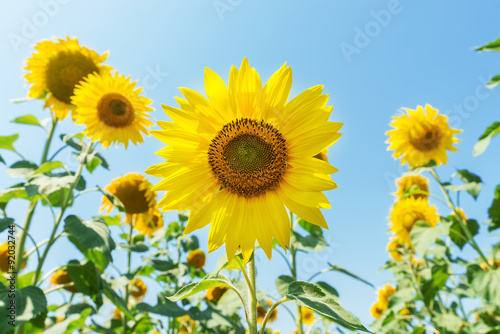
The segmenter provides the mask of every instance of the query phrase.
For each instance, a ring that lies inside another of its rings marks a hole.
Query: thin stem
[[[55,241],[55,236],[67,208],[73,191],[80,178],[80,177],[85,165],[85,161],[86,157],[90,151],[92,145],[88,144],[86,149],[84,153],[84,156],[80,163],[80,165],[75,175],[74,180],[71,184],[61,206],[61,210],[57,220],[50,236],[49,241],[45,249],[40,262],[38,264],[32,283],[34,286],[40,277],[43,264],[46,258],[51,247]]]
[[[313,321],[309,326],[305,334],[311,334],[313,329],[317,323],[318,323],[323,319],[320,317],[316,317]]]
[[[35,246],[34,249],[33,249],[29,251],[24,253],[23,257],[27,259],[29,256],[30,255],[36,250],[37,254],[38,262],[40,259],[40,254],[38,248],[36,247],[36,243],[32,236],[28,233],[26,233],[26,235],[31,241]],[[17,224],[13,224],[17,227],[21,229],[23,229],[24,228]]]
[[[290,300],[286,297],[284,297],[269,308],[264,318],[261,328],[260,334],[264,334],[265,332],[266,325],[269,318],[275,309],[281,304]]]
[[[52,124],[48,137],[46,144],[43,151],[41,162],[41,164],[45,163],[47,160],[47,158],[51,142],[53,138],[57,124],[57,119],[54,114],[53,116],[52,114]]]
[[[130,246],[132,245],[133,235],[133,222],[130,222],[130,227],[128,239],[128,244],[129,246],[127,250],[127,277],[130,273],[131,269],[131,254]],[[129,292],[130,293],[129,289],[129,285],[128,283],[125,287],[125,303],[128,309]],[[127,322],[126,317],[122,317],[123,327],[123,334],[127,334]]]
[[[431,173],[438,183],[440,187],[448,202],[448,204],[455,214],[458,222],[462,229],[466,235],[472,247],[477,251],[479,255],[485,263],[490,269],[493,269],[489,263],[487,259],[475,241],[470,230],[467,225],[463,220],[461,214],[457,210],[448,192],[444,187],[441,181],[434,168],[432,168]]]
[[[257,308],[256,285],[256,281],[255,258],[255,251],[252,255],[250,260],[248,264],[249,287],[250,295],[250,304],[248,321],[250,334],[258,334],[257,323]]]

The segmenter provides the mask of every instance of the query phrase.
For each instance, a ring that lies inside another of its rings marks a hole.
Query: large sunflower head
[[[147,173],[164,178],[153,189],[166,191],[166,195],[158,204],[165,210],[191,210],[185,232],[190,233],[211,223],[209,237],[209,252],[225,244],[228,259],[232,259],[239,246],[246,257],[250,255],[257,241],[270,259],[272,251],[273,236],[284,249],[290,245],[290,222],[286,207],[308,222],[328,228],[320,209],[331,207],[322,191],[337,188],[329,174],[336,172],[336,168],[314,156],[322,152],[340,137],[338,131],[343,124],[328,121],[332,108],[327,106],[328,95],[322,94],[322,86],[313,87],[287,102],[292,82],[291,68],[284,65],[274,74],[263,87],[259,76],[255,69],[250,67],[245,57],[240,68],[232,67],[228,87],[219,76],[207,68],[205,72],[205,90],[207,98],[188,88],[180,88],[185,99],[177,98],[180,109],[164,105],[164,110],[174,122],[158,122],[163,130],[151,132],[168,146],[157,153],[168,161],[148,168]]]
[[[205,253],[201,250],[199,249],[195,249],[188,254],[187,259],[187,263],[192,266],[198,269],[203,269],[206,259]]]
[[[412,247],[410,232],[417,221],[425,221],[432,227],[436,226],[439,220],[435,205],[429,205],[428,201],[423,199],[407,198],[396,203],[393,208],[390,217],[391,224],[390,229],[396,234],[399,241],[407,246]]]
[[[30,72],[24,76],[32,85],[27,96],[34,98],[42,98],[46,100],[45,107],[50,107],[58,119],[64,119],[72,108],[72,103],[71,98],[74,93],[75,86],[91,73],[108,73],[112,67],[102,65],[108,54],[99,55],[94,51],[79,45],[77,38],[71,39],[68,36],[67,39],[57,39],[57,41],[43,41],[36,44],[35,48],[38,52],[32,54],[32,57],[27,60],[27,66],[25,69]]]
[[[147,291],[147,287],[146,285],[141,279],[137,278],[130,281],[129,286],[130,295],[137,301],[142,300],[145,296]]]
[[[76,87],[72,101],[76,108],[73,114],[73,118],[76,124],[86,124],[85,134],[94,141],[100,141],[103,146],[107,147],[114,143],[122,143],[127,148],[129,141],[135,144],[143,142],[143,133],[149,136],[148,127],[155,123],[148,119],[148,112],[155,110],[148,106],[153,101],[139,95],[143,88],[135,88],[135,82],[130,82],[130,78],[119,76],[117,72],[113,76],[109,73],[101,74],[91,74]]]
[[[398,191],[394,195],[400,199],[408,190],[411,190],[412,194],[408,196],[410,197],[427,199],[429,190],[428,183],[428,179],[420,175],[407,175],[400,178],[396,181],[396,186],[398,187]]]
[[[405,108],[406,113],[398,117],[394,117],[390,125],[394,128],[386,133],[390,138],[386,142],[390,144],[387,150],[394,150],[393,157],[396,159],[402,155],[401,164],[409,163],[410,168],[422,166],[432,161],[438,165],[447,163],[447,150],[454,151],[458,150],[452,144],[460,141],[453,136],[462,130],[451,129],[448,124],[446,115],[438,115],[438,111],[429,105],[425,105],[425,112],[424,107],[420,106],[415,110]]]
[[[131,173],[113,180],[105,189],[109,191],[121,201],[124,207],[127,216],[125,222],[128,223],[139,220],[146,222],[150,222],[154,218],[156,205],[156,193],[152,190],[152,186],[144,177],[144,176],[137,173]],[[101,210],[107,210],[107,215],[112,210],[113,206],[112,202],[105,196],[103,196]]]

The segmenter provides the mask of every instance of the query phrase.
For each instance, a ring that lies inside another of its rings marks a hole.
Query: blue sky
[[[11,2],[3,5],[0,22],[0,45],[2,84],[0,95],[0,134],[25,133],[15,146],[37,162],[43,133],[39,130],[29,131],[8,121],[29,112],[45,119],[48,113],[41,110],[42,102],[11,104],[8,99],[26,96],[27,91],[21,68],[38,40],[55,36],[77,36],[81,43],[99,52],[110,51],[107,63],[146,87],[145,95],[154,101],[154,120],[169,120],[161,109],[161,104],[175,105],[174,97],[180,94],[177,87],[189,87],[203,92],[203,72],[205,67],[211,68],[227,81],[230,65],[238,65],[245,56],[265,80],[286,61],[292,67],[294,79],[291,97],[314,85],[323,84],[334,109],[330,120],[344,122],[343,135],[329,152],[329,161],[341,171],[332,176],[340,187],[327,193],[333,208],[324,212],[330,227],[326,235],[331,247],[319,256],[301,257],[299,267],[304,279],[330,261],[347,268],[379,286],[391,276],[377,270],[387,259],[387,218],[392,202],[393,182],[404,170],[386,150],[385,136],[390,118],[399,108],[428,103],[449,115],[452,126],[463,129],[458,153],[449,154],[449,164],[439,169],[441,176],[449,175],[457,168],[465,168],[482,176],[486,183],[477,202],[463,196],[462,205],[468,215],[484,223],[495,185],[500,183],[498,171],[500,142],[494,141],[485,154],[472,159],[472,146],[487,126],[500,118],[500,92],[483,88],[485,80],[500,72],[500,53],[477,53],[472,48],[500,38],[499,3],[494,0],[475,2],[461,0],[452,2],[423,0],[351,1],[329,0],[301,1],[230,0],[164,1],[108,1],[43,0]],[[107,149],[104,153],[111,166],[111,171],[100,170],[86,179],[88,184],[107,185],[111,179],[132,171],[141,171],[162,160],[154,154],[163,144],[149,136],[143,145],[129,148]],[[368,325],[371,321],[369,308],[375,297],[374,290],[339,274],[330,273],[320,277],[340,290],[342,304]],[[278,255],[270,262],[261,254],[259,261],[260,287],[274,293],[274,278],[287,269]],[[86,219],[96,214],[100,196],[87,195],[80,206],[71,210]],[[79,256],[70,244],[61,242],[47,267],[64,264],[68,254]],[[40,209],[33,230],[39,240],[46,238],[49,213]],[[26,203],[19,202],[10,206],[9,211],[18,220],[22,219]],[[289,317],[285,314],[276,326],[285,332],[291,328]],[[0,187],[15,183],[6,177],[5,167],[0,165]],[[64,133],[73,133],[83,130],[66,122],[59,129]],[[208,256],[207,269],[213,268],[221,251]],[[8,152],[0,152],[10,164],[17,158]],[[206,228],[197,234],[206,249]],[[69,155],[62,155],[63,161],[74,168]],[[490,241],[481,237],[480,242],[486,245]],[[446,208],[440,208],[440,214],[447,214]]]

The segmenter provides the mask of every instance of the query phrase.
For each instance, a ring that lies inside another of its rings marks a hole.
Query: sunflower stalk
[[[470,244],[477,252],[482,259],[491,271],[493,268],[489,263],[487,259],[482,251],[475,241],[471,232],[467,225],[463,220],[462,215],[458,211],[451,198],[448,192],[444,187],[434,167],[431,169],[431,173],[439,185],[448,202],[448,206],[452,209],[456,216],[459,224],[467,237]]]
[[[130,247],[128,247],[127,252],[127,275],[129,275],[131,270],[131,252]],[[128,309],[128,303],[130,292],[128,283],[125,287],[125,298],[124,302]],[[130,246],[132,245],[133,235],[133,222],[131,222],[130,225],[130,229],[128,239],[128,245]],[[122,318],[123,328],[123,334],[127,334],[127,320],[125,316]]]
[[[276,308],[281,304],[290,300],[286,297],[283,298],[271,306],[268,311],[267,311],[262,323],[260,334],[264,334],[265,332],[266,325],[270,317]]]
[[[34,276],[33,277],[32,284],[35,285],[38,281],[40,277],[42,267],[46,258],[51,247],[57,239],[55,237],[60,224],[68,207],[71,197],[71,195],[75,187],[79,180],[85,166],[86,157],[87,157],[92,148],[92,144],[90,142],[85,149],[83,157],[80,161],[80,165],[75,175],[73,182],[71,183],[67,193],[63,201],[62,200],[61,210],[48,241],[47,245],[39,262]]]
[[[247,267],[249,280],[250,303],[248,320],[249,330],[250,334],[258,334],[257,323],[257,303],[256,278],[255,257],[255,249],[252,255]]]

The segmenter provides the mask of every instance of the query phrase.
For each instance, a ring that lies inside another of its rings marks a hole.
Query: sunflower
[[[312,310],[308,308],[304,307],[301,307],[301,312],[303,323],[307,324],[308,325],[312,324],[312,323],[314,319],[314,314]]]
[[[188,234],[211,223],[208,241],[210,252],[225,244],[227,257],[231,261],[239,245],[245,259],[249,259],[257,241],[268,257],[272,256],[273,238],[285,249],[290,245],[290,222],[285,206],[305,221],[327,228],[327,224],[319,208],[331,208],[323,191],[337,188],[330,175],[338,170],[328,163],[314,157],[335,142],[340,136],[341,123],[327,122],[333,107],[327,107],[328,95],[322,95],[322,86],[311,87],[287,103],[292,81],[291,68],[284,65],[271,77],[263,88],[258,74],[245,57],[239,70],[232,66],[228,88],[218,75],[209,69],[205,70],[205,89],[208,99],[193,90],[180,88],[185,99],[177,98],[181,110],[165,105],[164,110],[174,122],[157,122],[164,130],[152,131],[153,135],[168,145],[157,153],[168,161],[149,168],[146,173],[163,178],[153,189],[168,191],[158,205],[165,210],[191,210],[184,234]]]
[[[328,150],[326,149],[321,152],[315,155],[314,158],[317,158],[328,163],[328,159],[327,154]]]
[[[390,138],[385,142],[390,144],[387,150],[395,150],[392,156],[396,159],[403,155],[401,164],[409,163],[410,168],[422,166],[432,161],[438,165],[447,163],[447,150],[454,151],[458,150],[452,144],[460,141],[452,135],[462,132],[461,130],[451,129],[447,122],[447,117],[443,115],[438,115],[438,110],[426,104],[424,113],[424,107],[420,106],[415,110],[404,108],[407,113],[398,117],[394,117],[390,125],[394,128],[386,133]]]
[[[56,41],[43,41],[36,44],[35,48],[39,53],[33,53],[31,58],[27,59],[27,66],[25,70],[30,71],[25,76],[28,82],[33,84],[30,88],[28,96],[34,98],[43,98],[45,101],[45,107],[51,109],[58,119],[63,120],[72,108],[71,99],[74,93],[75,86],[87,76],[92,73],[109,73],[112,67],[100,65],[106,60],[107,54],[99,55],[94,51],[79,45],[77,38],[71,39],[68,36],[66,40],[60,38]]]
[[[396,288],[393,287],[389,285],[386,285],[377,291],[378,295],[378,300],[372,305],[371,309],[371,313],[374,318],[379,319],[385,310],[387,310],[389,303],[389,297],[393,295],[396,291]]]
[[[262,324],[265,317],[269,309],[273,304],[272,300],[266,299],[265,302],[269,305],[266,307],[264,307],[257,303],[257,320],[259,324]],[[277,309],[275,308],[270,315],[267,322],[269,323],[275,321],[277,317]]]
[[[399,198],[402,198],[405,193],[410,190],[411,195],[406,197],[421,198],[426,199],[428,196],[429,188],[428,183],[428,179],[420,175],[408,175],[400,178],[396,181],[396,186],[398,187],[398,191],[394,195]]]
[[[488,258],[488,263],[491,267],[495,269],[496,268],[500,268],[500,260],[498,259],[493,260],[495,259],[490,258],[489,260]],[[480,268],[483,270],[489,270],[489,268],[485,261],[480,263]]]
[[[372,306],[370,310],[372,315],[375,319],[380,319],[380,318],[382,314],[387,308],[388,307],[384,304],[377,301]]]
[[[397,262],[402,262],[403,260],[401,254],[401,250],[404,246],[399,242],[397,238],[391,238],[391,239],[387,246],[387,250],[389,251],[389,255]]]
[[[59,285],[73,283],[73,282],[68,273],[66,270],[63,269],[58,271],[53,274],[49,282],[55,285]],[[74,294],[78,292],[78,291],[74,285],[73,285],[62,288]]]
[[[127,216],[125,222],[129,224],[139,219],[148,222],[153,218],[156,206],[156,194],[152,189],[152,185],[141,175],[137,173],[131,173],[113,180],[105,189],[109,191],[121,201],[124,207]],[[103,196],[101,210],[106,210],[108,215],[114,206],[109,199],[105,196]]]
[[[215,287],[207,289],[206,294],[205,296],[208,301],[212,302],[217,303],[223,295],[228,289],[227,287]]]
[[[147,235],[151,237],[153,233],[159,229],[164,226],[164,221],[162,215],[158,210],[154,210],[152,215],[139,215],[134,226],[134,227],[140,234]]]
[[[87,128],[84,133],[94,141],[100,141],[104,148],[114,143],[123,143],[126,149],[130,140],[134,144],[143,142],[142,132],[149,136],[148,127],[154,124],[149,118],[148,112],[155,109],[148,106],[153,101],[139,95],[143,88],[135,88],[135,82],[130,83],[130,79],[116,73],[112,76],[109,72],[101,75],[93,73],[77,85],[71,102],[76,106],[73,116],[76,124],[85,124]]]
[[[451,214],[457,221],[458,219],[458,217],[456,213],[457,211],[459,215],[463,222],[466,222],[467,220],[467,218],[463,210],[464,209],[459,208],[455,208],[456,212],[454,211],[451,212]]]
[[[396,234],[399,241],[403,244],[409,247],[412,247],[410,232],[417,221],[426,221],[431,227],[435,227],[439,220],[435,205],[430,206],[427,200],[411,198],[407,198],[400,201],[395,204],[392,210],[390,218],[391,224],[390,229]]]
[[[129,286],[130,295],[137,301],[142,300],[146,294],[147,290],[147,287],[144,282],[140,279],[134,279],[130,281]]]
[[[0,271],[7,272],[11,271],[14,264],[9,265],[9,255],[14,255],[15,251],[15,247],[11,245],[10,247],[8,243],[3,243],[5,244],[0,245]],[[26,266],[27,259],[22,263],[21,269],[24,269]],[[9,253],[9,247],[11,248]]]
[[[122,318],[123,316],[121,311],[116,307],[115,308],[112,313],[113,315],[113,319],[116,320],[122,320]]]
[[[190,252],[187,257],[187,263],[192,266],[198,269],[203,269],[206,259],[205,253],[201,250],[197,249]]]

